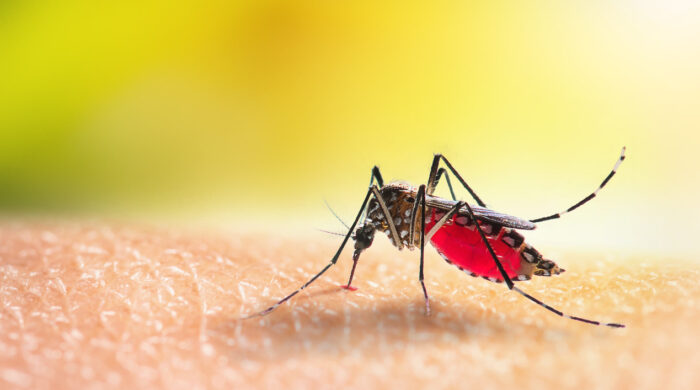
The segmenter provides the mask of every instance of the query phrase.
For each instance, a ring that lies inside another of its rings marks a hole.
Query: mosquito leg
[[[435,225],[426,236],[425,231],[426,201],[425,185],[421,185],[417,193],[411,216],[410,233],[410,245],[414,245],[415,227],[415,222],[417,217],[419,204],[421,205],[420,224],[420,256],[419,279],[424,295],[426,311],[426,315],[430,315],[430,307],[429,298],[424,281],[424,253],[426,240],[429,240],[436,231],[445,224],[447,220],[463,206],[464,202],[459,202],[448,211]]]
[[[424,294],[426,315],[430,315],[430,301],[424,281],[424,260],[425,238],[425,220],[426,210],[425,189],[426,189],[425,185],[420,185],[416,198],[416,203],[414,204],[412,221],[411,225],[413,226],[413,222],[417,216],[416,211],[419,201],[421,205],[420,224],[420,255],[419,278],[420,283]],[[409,233],[413,238],[415,230],[411,229]]]
[[[399,250],[403,247],[396,227],[394,223],[391,215],[381,194],[376,186],[372,186],[371,190],[375,196],[376,200],[377,200],[384,217],[389,225],[392,236],[395,243]]]
[[[410,232],[408,240],[409,244],[409,247],[413,247],[415,239],[415,224],[417,219],[418,209],[420,205],[421,199],[425,197],[425,186],[421,185],[417,192],[415,201],[414,201],[410,217],[409,233]]]
[[[606,178],[601,183],[596,190],[583,199],[567,209],[561,212],[546,217],[536,218],[529,221],[534,223],[560,218],[564,214],[572,211],[586,203],[595,197],[598,193],[609,181],[615,174],[617,170],[625,158],[625,147],[623,147],[620,155],[613,168]]]
[[[440,154],[435,154],[432,161],[426,190],[429,195],[433,194],[436,188],[437,184],[439,180],[438,173],[438,168],[440,160]]]
[[[456,200],[456,198],[451,181],[449,175],[445,169],[444,168],[440,168],[437,173],[437,175],[435,181],[435,185],[437,186],[444,173],[444,175],[451,194],[452,200]]]
[[[394,242],[396,242],[400,250],[402,244],[399,238],[398,232],[387,206],[379,190],[376,185],[372,185],[370,189],[376,200],[378,205],[381,209],[382,213],[390,228]],[[350,290],[357,290],[351,284],[354,274],[357,263],[359,259],[359,253],[356,252],[353,256],[353,265],[349,279],[348,283],[340,287]],[[374,171],[373,176],[374,178]]]
[[[377,187],[373,187],[369,189],[362,203],[362,205],[357,215],[348,232],[345,236],[340,246],[331,260],[324,268],[313,277],[292,293],[283,298],[273,305],[260,312],[252,314],[242,318],[243,319],[248,319],[265,315],[273,311],[279,306],[296,295],[316,280],[332,266],[335,265],[348,240],[352,234],[372,194],[372,189]]]
[[[559,310],[550,306],[526,293],[514,285],[494,251],[478,223],[475,223],[477,229],[483,241],[491,255],[508,288],[517,292],[529,300],[562,317],[594,325],[603,325],[618,328],[625,327],[625,325],[616,323],[604,323],[566,314]],[[476,221],[471,207],[467,204],[465,204],[468,212],[471,218]]]
[[[440,174],[438,168],[441,159],[452,173],[469,193],[479,206],[486,207],[485,203],[481,200],[447,159],[441,154],[436,154],[432,163],[426,191],[427,195],[432,195],[438,183]],[[448,184],[450,184],[450,188],[452,191],[452,187],[448,178]],[[453,200],[455,197],[453,192],[453,194]]]
[[[375,180],[380,188],[384,186],[384,181],[379,169],[377,166],[374,166],[372,170],[372,174],[370,183],[370,187],[373,185]]]
[[[465,202],[460,201],[448,211],[431,229],[425,236],[425,240],[429,242],[434,234],[461,208],[464,206]]]
[[[384,181],[378,166],[375,165],[372,169],[371,177],[369,186],[372,188],[375,182],[375,180],[380,188],[384,185]],[[357,289],[351,285],[359,257],[353,256],[353,264],[349,279],[347,284],[341,286],[342,288],[353,291]],[[365,212],[362,217],[362,221],[364,222],[366,218],[366,214],[367,210],[365,208]],[[391,222],[391,217],[387,219]],[[340,219],[337,215],[336,218]],[[336,214],[333,211],[334,216]],[[345,223],[341,220],[341,223]]]

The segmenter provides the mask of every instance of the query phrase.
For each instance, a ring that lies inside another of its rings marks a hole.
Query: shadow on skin
[[[226,351],[220,351],[236,357],[257,360],[289,358],[304,353],[347,353],[358,347],[383,351],[402,350],[407,344],[412,346],[423,343],[448,343],[469,338],[492,338],[509,340],[523,334],[542,332],[542,328],[522,321],[511,323],[497,315],[486,314],[478,317],[475,313],[483,313],[482,309],[466,304],[462,307],[448,307],[436,299],[432,300],[433,313],[429,316],[424,315],[423,299],[409,298],[355,305],[342,301],[334,301],[334,309],[328,309],[330,297],[321,302],[317,298],[344,292],[339,286],[307,294],[295,300],[291,305],[286,304],[265,316],[246,320],[228,317],[212,319],[208,334],[220,346],[230,346]],[[560,333],[565,331],[552,328],[548,330]]]

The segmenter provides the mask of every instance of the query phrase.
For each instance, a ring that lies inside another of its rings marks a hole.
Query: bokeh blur
[[[324,198],[348,221],[353,217],[366,189],[372,164],[379,164],[386,178],[425,182],[432,153],[445,153],[491,207],[530,219],[561,210],[588,194],[607,174],[624,144],[629,157],[612,183],[591,204],[564,219],[541,225],[530,237],[549,245],[662,253],[698,254],[700,180],[700,4],[690,1],[450,2],[170,1],[0,1],[0,207],[5,215],[83,215],[218,219],[229,224],[266,226],[283,231],[293,226],[341,228],[323,205]]]

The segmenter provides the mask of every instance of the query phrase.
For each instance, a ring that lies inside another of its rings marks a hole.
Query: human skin
[[[598,320],[626,323],[627,328],[617,329],[587,325],[558,317],[499,285],[471,277],[446,264],[431,248],[426,253],[426,285],[431,296],[432,316],[425,316],[418,276],[418,251],[397,251],[381,236],[359,259],[354,292],[339,289],[349,275],[351,251],[342,253],[339,263],[298,296],[265,317],[245,320],[239,318],[263,309],[304,283],[328,262],[341,238],[319,234],[279,237],[273,232],[247,233],[216,228],[198,229],[106,221],[80,221],[24,222],[18,219],[0,222],[0,389],[165,388],[169,389],[322,388],[522,388],[698,388],[700,384],[699,265],[674,259],[563,252],[546,253],[568,271],[560,276],[518,283],[521,288],[568,313]]]

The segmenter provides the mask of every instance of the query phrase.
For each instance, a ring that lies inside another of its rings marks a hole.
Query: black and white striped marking
[[[615,174],[621,164],[625,158],[625,152],[626,148],[623,146],[621,154],[610,173],[608,175],[602,182],[596,190],[583,199],[567,209],[563,211],[546,217],[538,218],[530,220],[530,222],[535,223],[559,218],[563,215],[576,209],[586,203],[592,199],[597,196],[598,192],[604,187]]]
[[[626,325],[615,323],[605,323],[566,314],[548,305],[528,294],[516,287],[514,285],[512,289],[525,297],[530,300],[538,304],[548,310],[562,317],[590,324],[597,325],[602,325],[617,328],[624,328]]]

